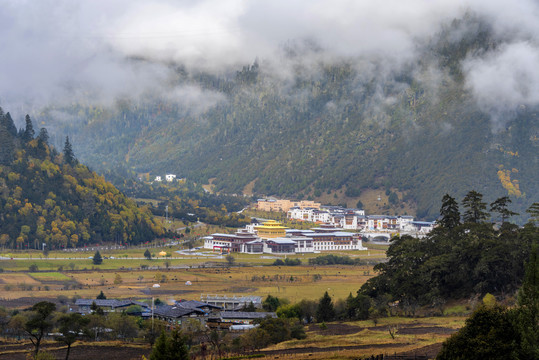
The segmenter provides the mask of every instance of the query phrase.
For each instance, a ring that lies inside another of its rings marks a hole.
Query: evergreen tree
[[[454,198],[447,194],[445,194],[442,199],[442,205],[440,211],[440,217],[438,223],[444,228],[448,229],[452,229],[456,227],[460,224],[460,217],[459,208],[458,204]]]
[[[99,293],[97,297],[95,298],[97,299],[102,299],[102,300],[106,299],[106,297],[104,293],[102,292],[104,291],[100,291],[100,295]]]
[[[32,122],[29,115],[26,115],[25,120],[26,126],[23,135],[23,140],[27,142],[31,141],[34,138],[35,134],[35,133]]]
[[[53,327],[52,314],[56,309],[56,305],[50,302],[42,301],[32,306],[32,312],[27,321],[25,322],[24,327],[25,332],[29,335],[31,341],[35,348],[35,355],[39,354],[39,349],[43,338]]]
[[[5,128],[4,126],[0,126],[0,165],[11,165],[13,160],[15,147],[13,138],[10,134]]]
[[[144,253],[144,257],[149,260],[153,259],[152,258],[151,252],[147,249],[146,250]]]
[[[94,265],[98,265],[102,264],[103,260],[101,255],[99,251],[95,251],[97,252],[95,253],[92,260]]]
[[[169,340],[164,330],[163,330],[160,335],[157,339],[152,349],[152,351],[150,356],[150,360],[168,360],[170,359],[169,348]]]
[[[530,214],[530,221],[533,222],[539,222],[539,202],[535,202],[525,211]]]
[[[152,349],[152,352],[150,356],[150,360],[189,360],[189,353],[184,336],[183,337],[180,331],[174,330],[169,338],[163,329],[160,335],[157,339]]]
[[[465,209],[463,219],[465,223],[478,223],[482,222],[488,218],[488,213],[484,210],[486,210],[486,204],[482,200],[483,195],[476,191],[472,190],[465,196],[462,202]]]
[[[76,159],[74,153],[72,149],[71,143],[69,142],[69,138],[67,135],[66,138],[63,152],[64,156],[64,160],[67,164],[72,165],[74,165],[76,161]]]
[[[523,358],[530,358],[539,359],[539,247],[534,243],[529,260],[526,265],[526,272],[522,286],[519,291],[518,296],[517,322],[516,323],[520,331],[522,338],[522,348]]]
[[[518,359],[518,350],[517,345],[519,341],[519,335],[511,320],[510,313],[504,308],[498,305],[491,306],[485,305],[481,305],[466,322],[465,326],[446,341],[436,359],[441,360],[467,359],[468,360],[495,360]]]
[[[38,139],[42,141],[44,143],[48,145],[49,137],[49,136],[48,132],[46,128],[41,128],[39,133],[38,135]]]
[[[331,321],[335,319],[335,312],[332,300],[327,291],[326,291],[323,296],[320,300],[316,312],[316,318],[317,322],[322,322]]]
[[[508,205],[512,202],[507,195],[506,196],[496,199],[496,200],[490,204],[490,211],[493,212],[500,214],[501,219],[501,223],[504,224],[509,217],[516,215],[518,215],[518,213],[511,211],[508,209]]]
[[[272,312],[276,311],[276,310],[281,304],[281,302],[278,297],[274,297],[270,295],[268,295],[264,301],[263,300],[262,306],[264,310]]]
[[[15,137],[17,136],[17,129],[13,121],[9,112],[7,112],[4,117],[4,125],[5,127],[12,136]]]

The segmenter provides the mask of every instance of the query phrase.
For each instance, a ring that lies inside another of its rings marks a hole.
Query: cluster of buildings
[[[295,201],[283,199],[276,199],[271,198],[267,199],[258,199],[257,204],[257,209],[264,211],[271,211],[288,212],[292,208],[298,208],[303,209],[305,208],[320,209],[321,204],[313,201],[307,200]]]
[[[318,223],[328,224],[348,230],[356,230],[364,233],[369,232],[381,232],[396,233],[425,234],[431,231],[436,223],[433,222],[415,221],[413,216],[365,215],[364,210],[356,209],[350,209],[336,206],[304,207],[294,206],[287,211],[287,218]]]
[[[276,317],[274,312],[262,312],[242,311],[247,307],[262,308],[261,297],[255,296],[201,295],[201,301],[191,300],[183,300],[175,301],[173,305],[163,304],[153,308],[144,302],[129,300],[105,299],[76,299],[74,311],[84,314],[90,314],[98,307],[104,312],[124,312],[130,315],[140,316],[147,319],[153,318],[165,321],[171,325],[183,327],[189,326],[191,321],[197,321],[202,325],[210,328],[235,329],[246,329],[245,326],[252,327],[254,320],[268,317]],[[141,311],[131,312],[127,309],[134,305]]]
[[[154,182],[163,182],[163,181],[171,183],[175,181],[176,180],[182,182],[180,181],[185,181],[185,178],[177,178],[177,174],[166,174],[164,177],[160,175],[155,176],[153,179]],[[147,173],[141,173],[137,174],[138,180],[141,181],[150,182],[151,177],[149,172],[145,172]]]
[[[251,224],[233,234],[225,234],[217,233],[204,237],[204,249],[229,253],[234,252],[259,254],[265,253],[278,254],[312,253],[322,251],[349,250],[367,250],[362,245],[361,235],[357,233],[346,232],[331,225],[324,225],[308,230],[290,229],[273,220],[269,220],[260,224]]]

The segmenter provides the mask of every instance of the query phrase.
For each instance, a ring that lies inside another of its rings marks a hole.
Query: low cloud
[[[539,4],[533,0],[504,1],[498,0],[422,0],[373,2],[348,0],[320,0],[255,2],[246,0],[154,0],[120,0],[109,2],[102,0],[51,0],[29,1],[7,0],[2,3],[0,42],[0,106],[19,115],[49,104],[94,103],[109,105],[118,97],[139,97],[147,93],[162,94],[166,99],[176,101],[198,113],[224,100],[221,95],[185,83],[170,85],[171,64],[180,64],[190,71],[206,71],[217,75],[228,74],[259,58],[263,71],[268,72],[285,87],[290,85],[291,74],[299,68],[306,72],[319,72],[319,64],[345,61],[355,64],[359,83],[368,78],[383,83],[424,56],[422,46],[453,19],[472,13],[489,23],[501,45],[493,52],[468,57],[462,65],[467,85],[481,107],[492,114],[496,127],[503,123],[501,114],[510,113],[521,104],[533,106],[539,104],[538,94],[539,78],[534,67],[538,62]],[[381,107],[392,99],[381,91],[376,93]],[[433,67],[430,77],[433,90],[441,77]],[[297,59],[282,56],[288,50],[301,52]],[[470,32],[455,33],[455,42]]]
[[[505,44],[495,51],[490,52],[481,57],[469,58],[463,64],[463,68],[466,74],[466,84],[472,92],[482,110],[490,113],[492,117],[494,130],[498,130],[504,127],[508,120],[512,118],[514,112],[520,105],[535,106],[539,104],[539,46],[530,42],[519,42],[511,44]]]

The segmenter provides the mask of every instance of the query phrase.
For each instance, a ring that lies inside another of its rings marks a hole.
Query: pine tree
[[[530,214],[530,222],[539,222],[539,202],[535,202],[525,211]]]
[[[516,215],[518,215],[518,213],[511,211],[508,209],[508,205],[512,202],[507,195],[506,196],[496,199],[496,200],[490,204],[490,211],[493,212],[500,214],[501,219],[501,223],[504,224],[509,217]]]
[[[46,128],[41,128],[39,133],[38,135],[38,139],[42,141],[43,143],[48,144],[49,138],[48,132]]]
[[[96,251],[93,258],[93,263],[94,265],[98,265],[102,264],[103,260],[101,255],[100,255],[99,251]]]
[[[535,243],[531,251],[529,260],[526,265],[526,270],[524,280],[518,294],[518,303],[519,307],[517,310],[518,315],[517,317],[518,321],[516,322],[522,337],[522,350],[527,358],[539,358],[539,247]]]
[[[334,320],[335,316],[335,312],[332,300],[327,291],[326,291],[323,296],[320,300],[317,308],[316,315],[317,322],[323,322],[330,321]]]
[[[179,331],[173,330],[171,337],[167,336],[167,335],[163,329],[160,335],[157,339],[152,349],[152,352],[150,356],[150,360],[189,360],[189,351],[185,341],[185,339]]]
[[[102,299],[102,300],[106,299],[106,297],[104,293],[102,292],[104,291],[100,291],[100,295],[99,293],[97,297],[95,298],[97,299]]]
[[[74,165],[76,161],[76,159],[74,153],[72,149],[71,143],[69,142],[69,138],[67,135],[66,138],[63,153],[65,162],[70,165]]]
[[[35,134],[35,131],[34,131],[32,122],[29,115],[26,115],[25,120],[26,125],[25,130],[23,134],[23,139],[25,142],[29,142],[30,141],[34,138]]]
[[[0,125],[0,165],[11,165],[13,160],[15,147],[13,138],[5,127]]]
[[[483,195],[476,191],[472,190],[465,196],[462,202],[466,210],[465,211],[463,216],[464,222],[473,223],[480,223],[488,218],[488,213],[484,210],[486,210],[486,204],[482,200]]]
[[[7,112],[4,117],[4,125],[5,127],[12,136],[15,137],[17,136],[17,129],[13,121],[9,112]]]
[[[146,250],[144,253],[144,257],[149,260],[153,259],[152,258],[151,252],[147,249]]]
[[[459,208],[458,204],[454,198],[447,194],[445,194],[442,199],[442,205],[440,211],[440,217],[438,223],[444,228],[448,229],[452,229],[456,227],[460,224],[460,217]]]

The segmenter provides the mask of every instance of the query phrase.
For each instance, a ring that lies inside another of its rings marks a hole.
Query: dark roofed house
[[[175,301],[175,305],[186,309],[198,309],[203,311],[207,314],[209,313],[213,313],[219,311],[223,309],[221,306],[210,304],[200,301],[194,300],[177,300],[179,301]]]
[[[93,303],[104,311],[107,312],[120,312],[126,310],[129,306],[136,305],[140,306],[144,309],[149,309],[149,305],[142,302],[131,300],[105,299],[77,299],[75,304],[78,308],[78,312],[82,314],[87,314],[92,312],[91,307]]]
[[[203,326],[205,323],[205,316],[206,314],[203,310],[195,308],[188,308],[180,306],[172,305],[163,305],[154,309],[154,317],[168,322],[168,323],[176,325],[182,325],[186,319],[190,319],[194,318],[201,322]]]

